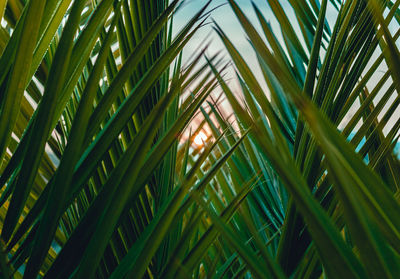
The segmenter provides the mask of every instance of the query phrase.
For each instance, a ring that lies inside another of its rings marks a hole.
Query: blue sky
[[[259,81],[263,81],[263,78],[254,52],[247,40],[244,32],[235,15],[226,0],[213,0],[209,9],[218,8],[213,11],[209,20],[210,24],[205,26],[197,32],[194,38],[189,42],[184,51],[184,59],[188,59],[198,50],[200,43],[206,39],[210,42],[206,55],[211,56],[221,50],[227,61],[229,61],[229,57],[221,41],[218,37],[213,29],[212,18],[216,22],[229,37],[255,74]],[[186,0],[185,5],[174,15],[174,32],[177,33],[190,19],[194,14],[202,8],[207,1],[205,0]],[[282,40],[280,34],[279,25],[272,13],[267,0],[253,0],[264,16],[270,23],[277,37]],[[257,20],[252,4],[252,0],[238,0],[236,1],[257,29],[262,33]],[[230,87],[236,92],[240,91],[233,69],[231,68],[226,71],[226,78]],[[291,6],[286,0],[280,1],[289,18],[295,18]],[[332,7],[327,13],[328,21],[333,24],[336,13]],[[264,88],[268,96],[268,90],[266,85],[260,82]],[[296,31],[300,32],[299,28],[295,23],[294,27]],[[229,109],[224,106],[228,113]]]
[[[189,58],[199,50],[199,46],[205,39],[209,43],[208,48],[206,53],[209,57],[222,50],[222,54],[228,62],[230,58],[225,50],[221,41],[213,29],[212,18],[216,22],[229,37],[235,46],[246,60],[256,76],[259,80],[263,80],[255,55],[247,40],[244,32],[231,8],[228,4],[226,0],[213,0],[209,9],[217,8],[212,12],[207,25],[200,29],[184,49],[184,60]],[[202,8],[207,1],[205,0],[186,0],[185,5],[174,15],[174,32],[178,32],[190,19],[194,14]],[[274,30],[278,31],[278,24],[273,17],[266,0],[254,0],[254,2],[262,11],[267,19],[270,20]],[[230,87],[236,92],[240,91],[239,86],[232,68],[228,68],[225,72],[225,77]],[[250,0],[241,0],[236,1],[251,20],[256,19],[254,11]],[[231,111],[226,102],[222,102],[222,109],[225,110],[226,117]],[[257,21],[253,21],[255,27],[258,27]],[[268,92],[266,85],[261,83],[266,91]],[[220,92],[218,90],[214,96]]]
[[[251,47],[247,41],[246,36],[237,19],[226,0],[212,0],[211,8],[223,5],[212,12],[211,16],[224,31],[242,55],[255,74],[259,81],[263,80],[256,58]],[[221,50],[228,62],[229,56],[226,52],[220,40],[212,29],[213,24],[211,23],[201,29],[189,43],[184,51],[184,57],[186,59],[198,49],[200,43],[206,38],[211,42],[209,46],[207,54],[210,56]],[[183,8],[177,12],[174,18],[174,29],[176,33],[207,1],[205,0],[186,0]],[[279,26],[271,11],[267,0],[252,0],[263,13],[265,18],[269,21],[276,36],[281,40]],[[252,22],[256,28],[260,29],[250,0],[236,0],[237,3]],[[300,32],[295,19],[293,11],[287,0],[280,0],[282,7],[294,25],[295,31]],[[232,68],[227,73],[226,77],[229,81],[230,86],[234,91],[239,92],[240,90]],[[332,30],[337,14],[336,10],[329,4],[327,10],[327,20]],[[369,85],[373,87],[381,74],[387,70],[386,66],[382,65],[375,77],[370,80]],[[393,25],[393,20],[390,27],[391,31],[396,31],[400,27],[397,23]],[[268,95],[268,90],[265,84],[262,84],[267,95]],[[382,94],[378,94],[378,98],[374,100],[374,104],[378,101]],[[350,113],[343,122],[347,122],[352,113]],[[382,117],[387,108],[380,113],[379,118]],[[393,125],[392,118],[386,128]],[[377,58],[377,54],[374,54],[371,63]],[[386,84],[382,90],[383,93],[388,86]],[[359,105],[356,103],[353,110]],[[400,113],[399,108],[395,114]]]
[[[224,31],[230,38],[239,51],[241,53],[257,75],[261,76],[258,70],[258,64],[255,56],[248,42],[247,42],[245,34],[232,10],[225,0],[213,0],[210,8],[219,7],[211,13],[211,17]],[[209,45],[207,54],[210,56],[221,50],[224,50],[224,47],[220,40],[213,30],[211,20],[209,20],[210,24],[199,30],[191,42],[187,46],[184,52],[186,58],[197,50],[200,43],[206,38],[212,42]],[[175,24],[174,29],[176,33],[181,27],[185,25],[188,20],[208,1],[205,0],[187,0],[183,7],[174,17]],[[270,10],[266,0],[254,0],[254,2],[261,10],[266,18],[271,21],[274,30],[278,31],[278,25]],[[239,0],[237,2],[246,14],[251,20],[256,19],[250,0]],[[285,10],[290,11],[290,6],[286,3],[284,6]],[[257,21],[253,21],[254,26],[258,27]],[[230,58],[226,54],[227,59]],[[231,71],[231,77],[233,74]]]
[[[211,18],[220,26],[229,37],[242,55],[243,55],[250,66],[257,72],[257,63],[256,58],[236,17],[226,0],[213,0],[210,9],[217,7],[211,14]],[[281,39],[279,24],[272,13],[267,0],[237,0],[237,2],[244,12],[253,23],[254,26],[262,33],[256,18],[252,4],[253,1],[264,15],[264,16],[270,23],[278,39]],[[213,24],[211,23],[197,32],[194,38],[187,46],[185,50],[186,57],[198,49],[198,45],[206,38],[211,39],[211,44],[209,45],[208,54],[211,55],[219,51],[225,49],[220,40],[212,29]],[[205,0],[186,0],[184,6],[174,15],[174,31],[177,32],[181,27],[185,25],[188,20],[208,2]],[[292,8],[287,0],[281,0],[280,2],[284,10],[290,19],[295,19]],[[327,11],[327,18],[332,28],[337,14],[334,8],[329,5]],[[295,20],[292,22],[296,31],[300,31]]]

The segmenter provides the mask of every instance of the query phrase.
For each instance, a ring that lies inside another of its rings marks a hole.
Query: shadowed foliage
[[[214,9],[212,1],[202,1],[202,7],[190,16],[181,30],[172,30],[174,14],[187,2],[160,0],[7,0],[0,2],[0,236],[0,278],[360,278],[397,278],[400,273],[399,161],[394,151],[399,133],[400,53],[397,45],[400,1],[380,0],[267,0],[259,6],[252,2],[253,13],[244,12],[241,1],[229,0],[223,8],[232,9],[259,64],[251,65],[220,26],[218,17],[208,20]],[[208,55],[206,42],[184,59],[182,51],[198,30],[210,24],[223,44],[227,55]],[[238,87],[234,87],[225,78],[229,72],[234,72]],[[280,24],[272,27],[271,20]],[[231,109],[227,116],[226,103]]]

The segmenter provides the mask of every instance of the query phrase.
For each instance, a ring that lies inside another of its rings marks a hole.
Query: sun
[[[194,143],[199,147],[203,145],[207,138],[206,134],[202,131],[200,131],[196,136],[194,139]]]

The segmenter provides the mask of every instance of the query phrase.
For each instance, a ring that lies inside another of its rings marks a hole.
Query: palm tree
[[[179,8],[180,2],[156,1],[10,1],[3,6],[1,73],[1,125],[2,245],[1,270],[4,278],[13,277],[36,278],[38,274],[48,278],[59,277],[119,277],[128,274],[157,274],[161,271],[169,257],[168,247],[177,243],[169,228],[173,222],[177,226],[186,218],[184,208],[180,206],[188,191],[196,183],[195,174],[211,149],[207,149],[189,171],[188,163],[179,179],[175,177],[175,166],[180,159],[177,155],[177,138],[206,97],[215,85],[215,80],[204,79],[192,93],[196,98],[179,105],[179,96],[208,69],[204,66],[197,68],[202,50],[185,66],[180,59],[175,60],[187,42],[204,22],[206,6],[193,16],[185,27],[173,39],[171,29],[171,15]],[[169,68],[175,59],[174,68]],[[186,209],[192,204],[187,202]]]
[[[258,60],[263,79],[257,78],[215,19],[214,26],[232,60],[241,92],[234,92],[224,78],[230,64],[220,54],[210,57],[205,56],[207,45],[200,46],[187,62],[182,59],[182,50],[198,29],[203,27],[210,13],[209,2],[203,6],[174,37],[172,17],[184,1],[98,0],[89,1],[53,0],[8,0],[0,3],[2,22],[0,36],[0,178],[1,234],[0,271],[3,278],[186,278],[396,278],[399,273],[399,161],[394,153],[400,121],[397,115],[400,58],[391,25],[399,21],[398,12],[399,1],[367,0],[341,1],[337,0],[267,1],[280,26],[281,35],[274,33],[261,8],[253,5],[260,32],[251,23],[234,0],[227,1],[245,31]],[[234,110],[228,118],[219,104],[226,98]],[[327,10],[338,13],[333,24],[326,19]],[[283,4],[293,9],[294,17],[286,15]]]
[[[283,223],[279,228],[276,246],[265,252],[263,259],[267,263],[264,277],[316,278],[322,276],[330,278],[393,278],[399,275],[399,261],[398,215],[400,211],[398,200],[398,178],[399,162],[392,150],[397,142],[400,121],[396,111],[399,104],[399,53],[396,43],[398,32],[393,35],[388,24],[398,24],[399,19],[397,14],[400,1],[321,1],[289,1],[296,18],[289,18],[285,12],[280,1],[268,0],[269,5],[280,25],[283,40],[279,40],[260,9],[254,4],[254,9],[263,34],[259,34],[234,0],[228,0],[242,26],[257,56],[264,80],[257,80],[243,58],[220,27],[215,28],[231,57],[241,85],[244,101],[240,102],[215,68],[214,72],[231,104],[242,129],[250,129],[249,137],[253,149],[262,156],[288,192],[289,200]],[[337,8],[337,17],[332,31],[326,19],[327,6]],[[242,255],[243,260],[255,276],[261,263]],[[261,242],[254,241],[255,250],[261,252],[273,237],[267,235]],[[260,223],[275,223],[273,214]],[[262,81],[268,85],[269,93],[263,92]],[[378,72],[386,68],[383,75]],[[274,188],[272,184],[265,188]]]

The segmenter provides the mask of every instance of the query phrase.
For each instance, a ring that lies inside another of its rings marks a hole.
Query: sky
[[[212,10],[211,14],[206,25],[199,30],[185,48],[183,56],[184,60],[190,59],[193,53],[198,53],[199,47],[205,40],[209,42],[206,54],[210,58],[216,53],[221,52],[221,57],[224,57],[226,62],[231,59],[219,37],[213,29],[214,25],[214,20],[228,36],[246,61],[259,81],[263,79],[256,57],[251,47],[246,38],[245,32],[243,30],[234,13],[226,0],[213,0],[208,10]],[[182,7],[174,16],[174,25],[173,29],[176,34],[190,19],[198,11],[208,2],[205,0],[187,0]],[[253,0],[273,26],[274,31],[278,31],[278,24],[275,20],[266,0]],[[232,67],[228,67],[224,72],[224,77],[231,89],[236,93],[240,91],[240,87],[235,77],[235,73]],[[261,31],[257,23],[254,19],[256,19],[254,11],[250,0],[239,0],[237,2],[256,27]],[[232,111],[227,101],[222,101],[219,106],[223,115],[228,118]],[[197,126],[202,118],[198,118],[193,122],[193,126]],[[217,89],[213,96],[215,99],[221,91]],[[263,83],[261,83],[265,91],[268,92],[267,86]],[[289,4],[285,4],[286,11]]]
[[[251,47],[247,40],[244,32],[230,6],[228,5],[226,0],[213,0],[210,9],[217,8],[210,13],[209,24],[205,26],[196,33],[194,38],[189,42],[184,51],[184,57],[188,58],[191,54],[197,51],[199,44],[205,40],[210,41],[207,51],[207,55],[211,56],[221,50],[228,60],[229,57],[221,41],[214,30],[212,20],[214,20],[230,38],[235,46],[244,57],[259,78],[261,78],[261,74],[258,68],[258,63]],[[199,11],[207,1],[205,0],[187,0],[183,7],[178,11],[174,17],[174,29],[176,33],[197,11]],[[271,21],[274,31],[278,31],[278,24],[274,18],[266,0],[253,0],[263,13],[266,18]],[[260,28],[254,19],[256,19],[254,11],[250,0],[239,0],[237,2],[253,23],[255,27]],[[285,10],[289,12],[290,8],[288,4],[284,3]],[[233,72],[229,72],[228,76],[233,77]],[[232,86],[238,86],[237,84]]]
[[[207,38],[211,38],[211,43],[209,46],[209,55],[225,48],[213,29],[212,19],[216,22],[229,37],[251,66],[257,64],[255,56],[249,44],[246,39],[246,36],[235,15],[226,0],[213,0],[209,9],[217,8],[212,11],[209,22],[210,23],[197,32],[193,40],[186,47],[185,53],[189,54],[196,50],[200,42]],[[247,16],[256,28],[262,33],[261,29],[258,23],[252,4],[252,1],[260,9],[264,16],[270,23],[278,39],[282,40],[279,29],[279,24],[273,15],[267,0],[237,0],[236,2]],[[174,15],[174,28],[175,34],[186,24],[191,17],[205,5],[206,0],[186,0],[184,6]],[[294,13],[288,1],[286,0],[281,0],[282,7],[289,18],[294,19]],[[328,6],[327,14],[327,18],[332,28],[337,13],[333,8]],[[291,22],[294,24],[295,31],[301,32],[295,20]]]
[[[258,65],[258,62],[252,48],[247,40],[246,35],[230,6],[226,0],[213,0],[208,10],[213,10],[207,22],[209,23],[199,30],[184,49],[184,60],[190,59],[192,54],[198,52],[200,44],[206,39],[209,43],[206,55],[210,57],[220,51],[222,51],[222,55],[229,61],[230,57],[220,39],[213,29],[214,26],[213,19],[228,36],[248,64],[259,81],[263,81],[264,79]],[[186,0],[185,4],[174,16],[174,32],[177,33],[189,21],[192,16],[204,6],[208,2],[205,0]],[[280,31],[278,22],[275,18],[270,8],[267,0],[252,0],[270,23],[275,34],[281,42],[283,42]],[[258,22],[251,0],[237,0],[236,2],[247,16],[257,30],[263,34]],[[231,89],[235,92],[240,92],[240,87],[235,76],[234,69],[231,67],[225,71],[225,77]],[[282,7],[289,18],[295,18],[292,8],[286,0],[281,0]],[[332,28],[337,14],[333,7],[328,7],[327,18]],[[230,114],[231,110],[227,102],[223,102],[221,107],[225,112],[225,117]],[[260,82],[267,95],[269,95],[266,83]],[[301,32],[296,22],[294,20],[294,28],[296,32]]]
[[[248,64],[259,81],[264,80],[259,69],[257,60],[244,32],[231,8],[226,0],[213,0],[210,9],[217,7],[211,14],[208,25],[199,30],[184,50],[184,59],[188,59],[198,48],[200,44],[206,37],[210,43],[206,55],[211,56],[221,50],[227,61],[229,61],[229,55],[224,51],[224,47],[213,28],[212,18],[217,23],[228,36]],[[207,1],[205,0],[186,0],[185,5],[174,15],[174,28],[175,32],[182,28],[195,13],[200,10]],[[282,39],[279,28],[279,24],[272,13],[267,0],[253,0],[264,16],[270,23],[275,34],[282,43]],[[262,33],[252,6],[252,0],[236,0],[236,2],[247,16],[256,28]],[[294,12],[287,0],[279,0],[285,12],[293,24],[295,31],[301,33],[294,16]],[[226,80],[233,91],[240,92],[240,87],[235,77],[234,70],[231,68],[226,71]],[[332,31],[337,15],[337,10],[328,2],[326,17]],[[384,64],[377,72],[375,77],[370,80],[369,86],[373,87],[379,79],[382,74],[388,69]],[[400,113],[400,108],[398,108],[386,127],[385,126],[385,134],[394,123],[394,121]],[[399,25],[393,19],[389,27],[392,32],[392,34],[400,28]],[[374,100],[375,105],[390,84],[389,80],[382,90]],[[393,101],[394,95],[390,100],[378,117],[380,119],[388,109],[388,105]],[[351,118],[353,112],[349,112],[339,129]],[[262,84],[267,96],[269,95],[266,84]],[[372,62],[376,59],[379,52],[372,56]],[[355,111],[355,109],[359,106],[356,102],[351,111]],[[229,115],[230,110],[226,104],[224,106]]]

